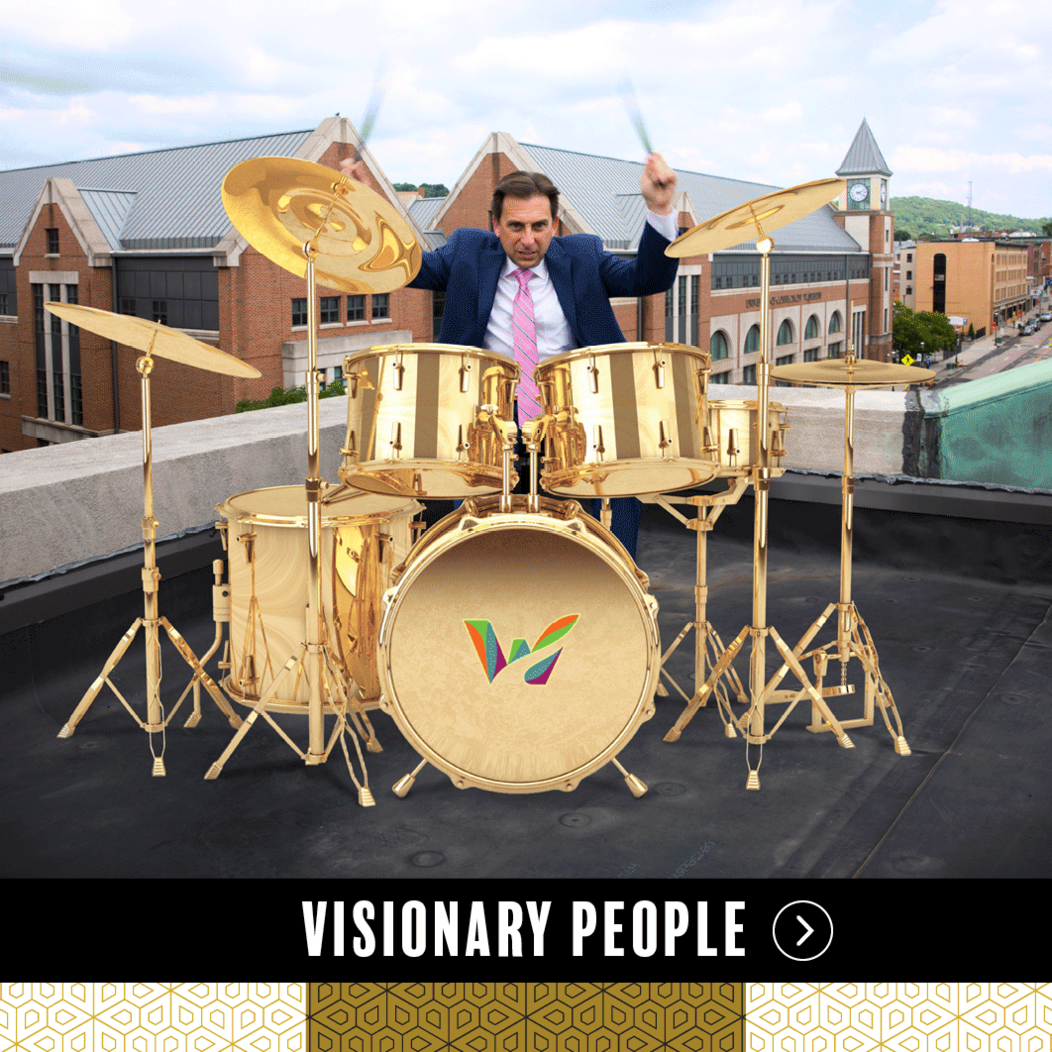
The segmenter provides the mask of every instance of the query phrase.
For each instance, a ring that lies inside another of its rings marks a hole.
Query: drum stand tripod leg
[[[422,760],[418,766],[410,773],[398,780],[393,787],[393,792],[400,798],[405,798],[413,785],[417,776],[427,763],[427,760]]]
[[[159,524],[153,514],[152,445],[150,379],[154,363],[152,348],[135,362],[141,379],[141,395],[143,459],[143,490],[144,512],[141,523],[144,543],[144,563],[141,573],[144,598],[144,613],[123,636],[107,661],[102,672],[85,694],[58,736],[65,739],[71,736],[104,684],[110,687],[143,729],[150,735],[154,776],[164,776],[163,749],[160,757],[153,753],[152,734],[164,731],[188,692],[202,681],[233,727],[240,726],[240,720],[209,678],[183,638],[159,612],[159,583],[161,576],[156,564],[156,529]],[[108,678],[122,659],[140,627],[144,627],[146,636],[147,714],[145,721],[141,721]],[[161,661],[159,630],[163,626],[180,654],[195,671],[195,676],[169,715],[165,719],[160,701]]]

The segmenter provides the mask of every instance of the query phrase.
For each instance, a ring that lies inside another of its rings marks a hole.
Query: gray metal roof
[[[410,201],[408,209],[409,215],[423,233],[425,239],[428,243],[425,247],[433,250],[444,244],[446,240],[444,233],[433,226],[434,217],[447,199],[442,197],[416,198]]]
[[[840,176],[868,174],[882,174],[889,177],[893,174],[884,159],[866,120],[864,119],[836,175]]]
[[[21,237],[45,180],[52,177],[69,178],[78,188],[90,188],[88,205],[112,246],[123,250],[211,248],[229,232],[231,225],[222,204],[220,189],[226,173],[240,161],[259,156],[293,156],[313,131],[309,130],[5,171],[0,171],[0,249],[12,250]],[[129,193],[135,196],[134,204],[121,217],[120,213]]]
[[[81,197],[98,224],[112,250],[118,250],[121,246],[120,241],[121,233],[136,200],[137,193],[132,191],[113,191],[80,189]]]
[[[566,201],[577,211],[610,251],[635,250],[645,221],[646,207],[638,187],[645,164],[520,143],[541,171],[554,181]],[[678,170],[678,188],[688,194],[700,221],[713,217],[746,202],[784,188]],[[859,252],[859,244],[835,221],[830,208],[823,208],[773,233],[777,251],[806,252]],[[755,239],[729,249],[755,250]]]

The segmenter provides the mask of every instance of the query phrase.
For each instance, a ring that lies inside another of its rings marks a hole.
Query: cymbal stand
[[[858,659],[866,674],[863,717],[839,721],[842,727],[873,726],[875,707],[879,708],[898,755],[910,755],[911,751],[904,736],[902,722],[890,690],[880,673],[877,652],[870,633],[851,597],[853,542],[853,502],[855,483],[853,468],[855,386],[849,384],[845,389],[844,469],[842,480],[842,517],[840,583],[839,603],[830,603],[801,639],[792,653],[802,660],[813,658],[817,686],[820,691],[830,657],[840,663],[842,693],[854,692],[847,685],[847,665],[852,658]],[[835,610],[837,615],[837,639],[805,653],[806,648]],[[807,729],[815,733],[833,729],[822,712],[812,705],[812,722]],[[848,363],[853,363],[853,353],[849,344]],[[895,720],[894,730],[889,717],[889,709]]]
[[[694,683],[698,685],[706,683],[708,667],[713,667],[726,650],[717,631],[707,619],[707,537],[725,507],[738,501],[749,482],[747,475],[727,478],[727,488],[723,492],[690,496],[677,501],[694,505],[697,509],[696,518],[687,518],[671,505],[677,498],[664,495],[640,499],[658,505],[696,534],[695,618],[686,624],[662,656],[661,674],[689,705],[702,691],[697,685],[693,698],[687,695],[667,670],[668,660],[691,630],[695,631]],[[748,704],[748,698],[734,667],[728,666],[724,674],[725,684],[717,682],[712,691],[716,696],[718,709],[727,737],[735,738],[738,721],[731,710],[728,688],[741,704]],[[681,731],[671,730],[664,740],[675,741],[680,735]],[[702,707],[707,705],[708,693],[697,703]],[[659,692],[667,695],[667,690],[662,686]]]
[[[755,501],[754,528],[753,604],[752,624],[744,627],[717,661],[706,681],[665,737],[665,741],[676,741],[698,707],[703,704],[750,636],[752,640],[750,668],[750,707],[738,721],[745,737],[749,770],[746,789],[760,789],[758,771],[762,758],[762,746],[775,732],[801,697],[806,694],[827,722],[842,748],[854,748],[853,743],[829,708],[822,693],[811,682],[795,654],[790,650],[774,627],[767,623],[767,560],[769,492],[772,471],[770,466],[769,397],[770,366],[769,355],[770,331],[770,254],[774,247],[774,239],[763,234],[759,218],[754,211],[752,221],[761,237],[755,242],[761,258],[760,356],[757,367],[757,462],[751,473]],[[770,681],[766,681],[766,641],[770,637],[784,661],[782,668]],[[767,704],[789,702],[789,707],[769,733],[765,729],[765,711]],[[803,685],[803,691],[780,691],[775,689],[790,669]],[[760,756],[754,768],[749,761],[751,745],[760,745]],[[826,688],[826,693],[843,693],[839,688]]]
[[[154,516],[152,467],[152,439],[150,377],[154,366],[153,350],[154,336],[146,353],[136,361],[136,367],[141,379],[144,512],[142,522],[144,545],[144,564],[141,572],[144,597],[144,615],[134,622],[111,653],[100,674],[92,684],[57,737],[69,738],[103,687],[107,685],[139,726],[149,734],[154,776],[165,776],[163,736],[161,755],[154,751],[153,735],[159,731],[163,734],[189,692],[194,691],[194,711],[185,723],[186,728],[195,726],[200,717],[200,684],[204,686],[233,728],[240,728],[242,722],[181,635],[166,618],[159,615],[159,583],[161,576],[156,561],[156,531],[159,523]],[[109,677],[126,653],[141,627],[145,630],[146,664],[146,721],[140,718]],[[160,628],[163,628],[180,654],[194,671],[194,676],[168,715],[164,716],[160,698],[162,664],[160,648]],[[214,653],[215,646],[206,657]]]
[[[361,806],[375,806],[357,734],[352,736],[363,775],[362,782],[357,778],[352,767],[344,736],[348,729],[348,715],[361,736],[372,746],[373,739],[362,729],[360,704],[351,694],[327,638],[321,587],[321,499],[319,400],[320,376],[317,367],[317,336],[315,260],[318,254],[317,237],[325,229],[336,195],[322,218],[314,239],[302,245],[306,263],[308,330],[308,361],[305,377],[308,411],[308,475],[305,481],[308,516],[308,596],[305,624],[307,637],[266,689],[227,748],[205,775],[206,780],[214,780],[256,719],[260,714],[309,766],[325,763],[338,738],[344,754],[349,773],[358,790],[358,801]],[[308,712],[308,748],[306,753],[299,749],[265,709],[277,689],[280,676],[298,666],[304,671],[309,687]],[[326,744],[324,736],[324,694],[337,714],[336,724]],[[340,193],[340,182],[334,187],[335,195]]]

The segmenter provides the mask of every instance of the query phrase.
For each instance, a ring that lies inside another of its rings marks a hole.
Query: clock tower
[[[894,219],[889,207],[889,179],[892,174],[874,138],[867,122],[864,118],[849,150],[836,174],[847,182],[846,197],[840,201],[836,219],[871,257],[868,306],[859,305],[854,288],[850,289],[853,305],[849,309],[852,316],[851,334],[856,356],[880,360],[890,360],[892,345],[892,316],[891,274],[894,261]],[[865,318],[856,317],[864,310]]]

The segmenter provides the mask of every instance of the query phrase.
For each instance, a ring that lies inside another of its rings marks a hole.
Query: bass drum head
[[[570,788],[615,756],[652,712],[660,655],[655,602],[645,594],[627,560],[581,519],[561,523],[542,515],[507,514],[480,521],[464,516],[459,525],[411,558],[397,586],[385,597],[389,603],[380,635],[380,672],[385,696],[382,703],[415,749],[462,788],[472,786],[511,794]]]

